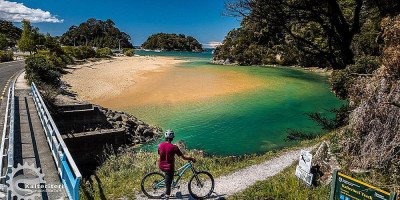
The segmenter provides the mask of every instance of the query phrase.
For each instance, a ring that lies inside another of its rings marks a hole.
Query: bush
[[[38,55],[33,55],[28,57],[25,61],[26,65],[25,66],[25,78],[28,82],[30,84],[33,82],[40,87],[40,86],[45,85],[49,85],[54,87],[58,87],[60,84],[60,77],[61,75],[58,69],[54,65],[55,62],[59,62],[55,59],[51,60],[49,56],[44,55],[40,54],[36,54]]]
[[[55,69],[56,70],[62,73],[63,72],[65,71],[63,70],[66,66],[66,64],[62,59],[62,58],[58,56],[54,53],[50,54],[52,55],[47,55],[46,58],[47,60]]]
[[[63,52],[70,57],[74,57],[74,52],[76,48],[72,46],[66,46],[62,47]]]
[[[13,60],[13,56],[14,56],[12,51],[1,51],[0,49],[0,62],[6,62],[11,61]]]
[[[134,49],[130,49],[126,51],[125,54],[125,55],[130,57],[135,55],[135,50]]]
[[[50,50],[38,50],[38,52],[36,53],[46,55],[50,55]]]
[[[73,57],[66,54],[58,56],[62,59],[64,63],[69,64],[74,64],[74,60]]]
[[[335,70],[332,74],[330,78],[331,88],[337,97],[341,99],[347,99],[349,94],[349,90],[353,84],[356,79],[358,75],[365,74],[372,74],[375,70],[379,68],[380,64],[375,57],[371,56],[364,56],[358,59],[357,59],[355,64],[347,66],[344,70]]]
[[[124,53],[125,55],[126,51],[131,50],[131,48],[122,48],[122,53]]]
[[[113,54],[110,48],[106,47],[102,48],[98,48],[96,51],[96,57],[103,58],[107,58],[113,56]]]
[[[74,49],[74,57],[78,59],[82,59],[93,58],[96,56],[96,52],[92,47],[86,46],[81,46],[79,47]]]

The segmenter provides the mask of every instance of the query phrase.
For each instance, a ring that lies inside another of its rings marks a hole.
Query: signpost
[[[299,157],[299,163],[296,168],[295,176],[301,180],[308,186],[310,187],[312,183],[313,174],[310,173],[312,162],[312,155],[309,151],[301,150],[301,153]]]
[[[377,188],[345,175],[341,173],[334,169],[331,191],[330,196],[330,200],[395,200],[395,192],[390,193]]]
[[[301,150],[301,153],[299,158],[299,162],[298,166],[303,170],[308,173],[310,173],[312,157],[312,155],[309,151]]]

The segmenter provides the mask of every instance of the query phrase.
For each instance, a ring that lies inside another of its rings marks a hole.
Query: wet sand
[[[260,86],[265,86],[265,83],[249,75],[235,71],[223,70],[198,67],[181,67],[177,65],[187,61],[177,60],[173,57],[157,57],[139,56],[141,57],[122,58],[118,58],[110,62],[105,61],[91,66],[80,66],[69,74],[64,75],[62,79],[71,85],[73,91],[77,92],[80,99],[92,102],[103,106],[112,108],[154,104],[168,104],[180,102],[195,101],[207,98],[236,93],[254,89]]]

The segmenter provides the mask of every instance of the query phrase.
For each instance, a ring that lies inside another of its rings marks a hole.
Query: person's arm
[[[191,160],[192,162],[196,162],[196,159],[190,156],[185,155],[181,154],[183,155],[179,156],[181,159],[186,160]]]
[[[192,162],[196,162],[196,161],[193,157],[189,156],[183,154],[177,146],[174,147],[176,147],[176,151],[177,157],[178,155],[181,159],[186,160],[191,160]]]

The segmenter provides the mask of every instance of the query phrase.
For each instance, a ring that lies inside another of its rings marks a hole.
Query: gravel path
[[[278,174],[286,168],[292,165],[293,162],[297,161],[301,150],[294,150],[283,154],[270,160],[264,162],[260,164],[253,165],[237,171],[233,173],[215,178],[215,185],[214,192],[210,198],[215,199],[222,197],[226,197],[234,194],[234,193],[242,191],[248,187],[254,184],[258,181],[264,180],[274,175]],[[188,191],[187,187],[187,183],[181,183],[179,189],[172,190],[173,197],[169,199],[192,199]],[[148,199],[143,196],[137,196],[137,199]],[[312,147],[305,149],[310,151]]]

